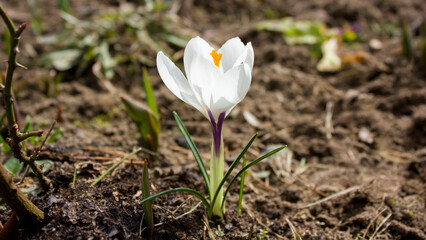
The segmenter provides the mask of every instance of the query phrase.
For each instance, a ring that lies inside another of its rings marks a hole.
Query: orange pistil
[[[219,68],[220,61],[222,57],[223,54],[221,53],[217,53],[216,50],[213,50],[210,54],[213,58],[214,64]]]

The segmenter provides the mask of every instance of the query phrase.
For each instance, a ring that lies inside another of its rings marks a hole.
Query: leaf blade
[[[206,168],[201,157],[199,152],[195,144],[192,140],[186,128],[180,118],[178,114],[174,111],[173,110],[173,115],[178,125],[188,144],[194,156],[199,167],[203,177],[206,184],[207,189],[208,191],[210,186],[209,177],[207,173]]]
[[[241,169],[233,179],[232,179],[224,193],[221,205],[221,208],[223,208],[227,193],[229,192],[230,188],[237,178],[248,169],[257,163],[270,156],[280,151],[286,147],[286,145],[283,146],[278,148],[277,148],[254,160],[246,166]]]
[[[200,199],[206,207],[208,209],[210,209],[210,205],[207,200],[207,199],[202,196],[202,194],[195,190],[189,188],[183,187],[180,187],[176,188],[164,191],[161,192],[150,196],[140,201],[141,204],[146,203],[144,202],[149,201],[161,196],[171,193],[176,192],[185,192],[191,194],[196,197]]]

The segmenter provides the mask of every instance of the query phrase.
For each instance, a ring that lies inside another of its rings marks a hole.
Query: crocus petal
[[[226,42],[222,46],[218,51],[218,52],[223,54],[221,61],[223,66],[223,71],[225,72],[232,68],[235,64],[236,61],[238,57],[244,53],[245,47],[245,46],[238,36],[234,38],[230,39]]]
[[[251,42],[249,42],[245,47],[244,52],[236,61],[234,64],[234,66],[240,63],[240,62],[244,62],[248,64],[250,68],[250,71],[252,71],[254,63],[254,53],[253,48]]]
[[[197,36],[197,37],[193,38],[190,40],[185,48],[184,55],[184,64],[185,72],[186,74],[189,79],[188,75],[191,71],[192,67],[192,65],[196,59],[203,58],[207,60],[209,60],[213,62],[213,59],[210,54],[214,49],[214,48],[209,45],[206,41],[201,38]]]
[[[228,71],[223,75],[219,78],[218,78],[213,86],[212,93],[212,101],[210,105],[210,110],[217,112],[218,111],[230,113],[228,110],[232,108],[242,100],[246,95],[250,86],[251,82],[251,73],[249,65],[245,63],[241,63]]]
[[[157,68],[161,78],[165,84],[168,89],[173,93],[180,99],[186,103],[193,106],[201,112],[205,112],[204,108],[201,105],[194,94],[187,80],[181,71],[168,57],[163,54],[163,52],[159,52],[157,55]]]
[[[201,103],[203,103],[206,108],[210,109],[210,105],[213,87],[214,84],[221,78],[221,74],[219,69],[214,65],[213,61],[207,60],[200,56],[195,58],[192,65],[187,73],[189,82],[193,90]]]

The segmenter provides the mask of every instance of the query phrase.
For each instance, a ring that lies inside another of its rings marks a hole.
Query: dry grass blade
[[[354,186],[349,188],[334,194],[320,200],[313,203],[308,204],[304,206],[297,208],[300,209],[311,207],[322,203],[337,197],[344,195],[348,193],[359,189],[361,187],[359,186]]]
[[[327,139],[331,139],[332,135],[333,127],[332,118],[333,114],[334,104],[333,102],[327,102],[326,107],[326,116],[325,120],[326,136]]]
[[[286,220],[290,228],[290,229],[292,232],[294,239],[295,240],[303,240],[300,234],[299,234],[294,226],[288,218],[286,218]]]
[[[376,229],[373,234],[370,238],[369,240],[374,240],[375,237],[378,231],[383,225],[392,215],[392,213],[389,213],[383,220]]]
[[[216,238],[214,233],[210,227],[208,220],[206,216],[207,215],[203,215],[203,219],[202,220],[207,230],[209,236],[211,240],[216,240]]]
[[[362,239],[366,239],[365,238],[370,228],[375,221],[378,217],[379,216],[385,211],[386,211],[386,209],[382,209],[370,222],[366,229],[362,238]]]
[[[194,211],[199,207],[202,202],[200,200],[200,202],[196,204],[194,208],[193,208],[189,211],[182,214],[176,217],[175,219],[179,219],[193,212]]]
[[[85,160],[102,161],[116,161],[121,159],[116,157],[111,157],[93,156],[79,156],[74,158],[74,159],[79,160]],[[125,160],[124,163],[126,164],[143,165],[144,165],[144,163],[143,161],[129,160]]]
[[[167,208],[162,207],[157,205],[154,205],[154,207],[158,208],[167,212],[171,215],[174,220],[179,219],[191,213],[197,209],[201,204],[202,203],[201,201],[195,205],[192,209],[180,215],[175,217],[175,213],[179,207],[180,208],[188,199],[186,201],[179,206],[178,207],[178,208],[172,211],[167,209]],[[155,227],[160,226],[164,224],[165,224],[165,222],[161,222],[154,225]]]

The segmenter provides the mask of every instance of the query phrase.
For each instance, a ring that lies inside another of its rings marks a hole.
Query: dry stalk
[[[306,208],[310,207],[315,206],[322,203],[338,197],[344,195],[348,193],[359,189],[361,187],[359,186],[354,186],[352,187],[351,187],[342,191],[336,193],[325,198],[319,200],[313,203],[308,204],[304,206],[297,208],[300,209]]]
[[[333,130],[332,116],[333,116],[334,103],[332,102],[327,102],[326,107],[325,127],[326,129],[326,137],[327,139],[331,139]]]

